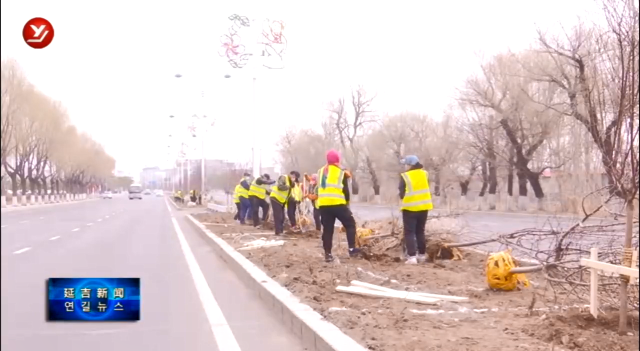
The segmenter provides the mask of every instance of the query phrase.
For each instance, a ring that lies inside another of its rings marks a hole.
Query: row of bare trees
[[[105,152],[104,148],[88,135],[79,131],[71,124],[67,112],[62,104],[45,95],[29,82],[18,63],[13,60],[2,61],[1,72],[1,155],[2,177],[2,195],[11,194],[33,194],[62,193],[82,193],[87,191],[87,187],[102,185],[110,178],[115,167],[115,160]],[[10,185],[10,190],[6,189],[5,184]]]
[[[637,197],[638,175],[638,10],[626,2],[615,0],[603,0],[603,21],[599,23],[581,23],[558,35],[539,30],[536,42],[530,49],[519,52],[506,51],[482,61],[477,74],[468,77],[458,89],[456,98],[442,116],[429,116],[408,112],[385,117],[374,111],[375,98],[361,86],[353,89],[349,97],[337,99],[328,106],[322,129],[289,130],[280,141],[281,164],[284,168],[313,172],[324,162],[324,152],[331,147],[341,148],[346,166],[357,171],[353,183],[353,192],[380,195],[386,185],[394,194],[400,165],[398,161],[401,155],[416,154],[431,174],[434,194],[439,195],[456,188],[464,197],[473,182],[478,184],[478,196],[495,195],[502,190],[510,196],[528,197],[531,190],[540,207],[548,192],[574,194],[581,197],[606,185],[612,195],[625,202]],[[555,176],[554,187],[544,186],[540,177]],[[365,183],[369,189],[360,189]]]

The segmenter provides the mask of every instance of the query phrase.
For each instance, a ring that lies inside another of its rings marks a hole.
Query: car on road
[[[151,190],[147,189],[145,191],[144,189],[143,195],[149,195],[153,194],[151,192]]]
[[[142,199],[142,190],[141,185],[137,184],[133,184],[129,187],[128,192],[128,196],[130,200],[137,199]]]
[[[104,199],[112,199],[113,197],[111,192],[110,191],[106,191],[102,193],[101,198]]]
[[[156,190],[155,193],[156,197],[162,197],[164,196],[164,192],[161,190]]]

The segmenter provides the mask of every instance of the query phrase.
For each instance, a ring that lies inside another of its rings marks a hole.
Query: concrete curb
[[[99,200],[101,198],[87,198],[87,199],[67,201],[63,202],[51,203],[46,203],[34,205],[26,205],[15,207],[5,207],[1,208],[0,212],[10,212],[24,210],[32,209],[45,208],[57,206],[62,205],[76,204],[84,202],[93,201]]]
[[[314,351],[366,351],[367,349],[345,334],[336,326],[326,320],[309,306],[300,302],[300,300],[285,288],[272,279],[263,271],[223,240],[215,235],[189,214],[187,218],[213,242],[213,247],[216,252],[239,278],[252,289],[258,292],[259,296],[272,310],[282,322],[286,326],[300,339],[307,350]]]

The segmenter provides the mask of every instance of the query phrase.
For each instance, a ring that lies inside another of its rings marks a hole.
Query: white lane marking
[[[187,263],[195,284],[196,288],[210,325],[217,345],[220,351],[241,351],[236,339],[212,293],[195,257],[190,248],[175,218],[173,216],[171,219]]]
[[[97,222],[101,222],[103,220],[101,219],[97,219]]]
[[[38,218],[41,220],[45,218],[43,217]]]
[[[20,254],[30,250],[32,248],[28,247],[26,248],[25,248],[18,250],[12,253],[16,254]]]
[[[88,223],[87,226],[91,226],[94,224],[92,223]]]
[[[73,232],[78,231],[80,228],[76,228],[71,231]]]
[[[25,220],[23,221],[18,222],[20,223],[26,223],[29,221]]]
[[[7,225],[2,225],[1,228],[3,228],[7,227]]]
[[[49,239],[49,240],[53,241],[54,240],[58,240],[56,239],[60,238],[60,236],[55,236]]]
[[[108,215],[104,217],[106,218],[105,219],[109,218],[111,216]]]

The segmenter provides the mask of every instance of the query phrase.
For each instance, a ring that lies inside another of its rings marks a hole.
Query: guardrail
[[[639,278],[639,271],[637,267],[638,263],[638,252],[637,250],[633,252],[631,263],[631,267],[616,265],[598,261],[598,248],[591,248],[590,253],[590,258],[588,259],[583,258],[580,262],[581,266],[590,267],[590,312],[594,318],[597,318],[599,305],[598,296],[598,289],[599,275],[600,271],[627,276],[630,278]]]

